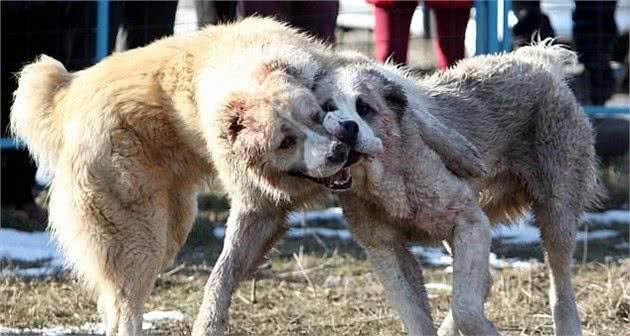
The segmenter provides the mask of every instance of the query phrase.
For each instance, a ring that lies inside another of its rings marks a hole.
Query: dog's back
[[[601,193],[598,185],[591,126],[566,82],[566,66],[574,64],[577,60],[574,53],[559,46],[551,46],[547,41],[535,45],[524,47],[513,53],[476,57],[462,61],[452,69],[420,81],[419,86],[432,97],[430,111],[447,125],[456,129],[463,134],[478,147],[490,172],[489,177],[475,181],[480,191],[488,197],[482,200],[485,209],[493,221],[510,221],[523,214],[532,202],[553,197],[560,189],[559,183],[578,212],[595,205]],[[571,181],[558,181],[549,173],[560,170],[570,171]]]

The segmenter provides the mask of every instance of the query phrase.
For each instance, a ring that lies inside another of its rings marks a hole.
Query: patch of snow
[[[516,258],[498,258],[495,253],[490,253],[489,262],[490,266],[497,269],[510,268],[515,268],[524,269],[533,268],[541,262],[535,260],[527,261],[520,260]]]
[[[512,225],[499,225],[493,228],[492,237],[495,239],[500,239],[502,243],[509,244],[529,244],[536,243],[540,241],[540,232],[538,228],[534,226],[527,224],[514,224]]]
[[[287,220],[290,226],[299,226],[302,222],[323,221],[334,221],[344,223],[345,221],[342,208],[338,207],[334,207],[321,210],[306,211],[304,212],[298,211],[292,212],[288,215]]]
[[[144,321],[149,322],[172,321],[182,321],[184,318],[184,314],[179,311],[152,311],[147,313],[143,314]]]
[[[424,285],[427,290],[442,290],[450,292],[452,291],[452,286],[442,283],[426,283]]]
[[[45,328],[25,328],[27,329],[9,328],[0,326],[0,335],[30,335],[53,336],[67,336],[80,334],[97,335],[104,335],[105,333],[104,328],[99,329],[79,327],[65,327],[61,326]]]
[[[37,278],[55,274],[60,273],[64,268],[57,266],[53,266],[51,267],[47,266],[45,267],[23,268],[10,269],[6,269],[0,270],[0,278],[5,277],[12,277],[14,276],[26,278]]]
[[[593,231],[585,232],[583,231],[577,232],[576,239],[576,241],[584,241],[585,239],[592,240],[606,239],[618,236],[619,232],[612,230],[596,230],[598,231]]]
[[[411,253],[422,258],[422,262],[436,266],[448,266],[444,271],[448,273],[452,273],[452,267],[451,267],[453,260],[451,256],[446,253],[443,249],[433,247],[429,248],[418,246],[412,246],[410,249]],[[516,258],[498,258],[496,254],[490,252],[489,261],[489,265],[494,268],[498,269],[507,268],[518,268],[522,269],[531,268],[540,263],[536,260],[526,261],[520,260]]]
[[[311,236],[315,235],[327,238],[336,238],[342,240],[348,240],[352,239],[351,233],[347,230],[341,230],[325,228],[291,228],[287,233],[287,238],[302,238],[307,236]]]
[[[85,323],[77,329],[76,330],[76,331],[80,331],[85,333],[89,333],[91,335],[104,335],[105,333],[105,328],[104,324],[100,322],[96,323],[91,322],[93,323],[87,322],[89,323]],[[143,322],[143,324],[143,329],[146,329],[144,328],[145,326]]]
[[[614,246],[615,249],[623,250],[626,249],[626,250],[630,250],[630,243],[628,242],[621,242],[623,243],[619,243]]]
[[[79,327],[66,327],[60,326],[45,328],[32,328],[23,329],[11,328],[0,326],[0,335],[21,335],[19,334],[31,335],[35,334],[45,336],[66,336],[79,334],[100,335],[105,335],[105,326],[101,323],[85,323]],[[174,321],[180,321],[184,319],[184,315],[179,311],[151,311],[143,315],[144,320],[142,326],[142,330],[150,330],[155,327],[154,322]]]
[[[4,258],[12,260],[26,261],[28,262],[39,261],[49,259],[54,265],[60,265],[64,262],[62,256],[53,242],[48,232],[24,232],[12,229],[4,228],[0,228],[0,258]]]
[[[336,238],[342,240],[348,240],[352,239],[351,233],[347,230],[339,229],[340,230],[335,229],[312,227],[307,227],[303,228],[290,228],[285,236],[291,239],[295,239],[302,238],[315,235],[327,238]],[[213,230],[213,235],[218,239],[223,239],[225,235],[225,227],[215,227]]]
[[[442,248],[416,246],[412,246],[410,249],[411,253],[422,258],[424,263],[437,266],[446,266],[452,264],[452,257],[445,252]]]
[[[583,222],[587,221],[588,222],[595,225],[608,225],[616,223],[630,224],[630,211],[624,210],[608,210],[603,212],[597,213],[584,213],[579,221]]]

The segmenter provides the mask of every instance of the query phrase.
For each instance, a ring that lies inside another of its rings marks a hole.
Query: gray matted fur
[[[596,204],[601,192],[597,178],[592,127],[565,81],[564,66],[576,63],[576,54],[546,40],[511,53],[476,57],[463,60],[451,69],[422,79],[415,79],[394,66],[376,64],[357,54],[342,54],[337,75],[339,93],[334,102],[341,106],[358,106],[354,109],[339,109],[337,119],[357,121],[382,140],[383,153],[369,153],[369,149],[356,149],[374,155],[373,160],[365,160],[353,167],[354,188],[340,197],[354,235],[367,249],[375,269],[384,283],[389,299],[399,312],[410,334],[433,334],[419,266],[403,245],[408,241],[436,242],[447,239],[455,250],[453,309],[438,332],[442,335],[455,335],[458,330],[468,335],[495,334],[496,330],[484,316],[483,303],[488,287],[487,261],[490,242],[488,224],[513,222],[531,209],[541,230],[546,257],[552,277],[550,296],[556,335],[580,335],[581,329],[571,281],[571,264],[578,218],[584,210]],[[447,132],[460,133],[479,150],[480,165],[472,161],[472,166],[488,173],[481,177],[449,174],[444,165],[456,159],[461,152],[449,150],[462,148],[461,139]],[[359,99],[370,108],[358,108]]]

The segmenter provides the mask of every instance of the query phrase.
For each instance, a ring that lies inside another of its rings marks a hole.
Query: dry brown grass
[[[293,258],[277,258],[272,260],[271,267],[259,271],[255,298],[252,297],[252,281],[245,282],[234,296],[231,314],[231,335],[403,335],[403,329],[394,312],[384,300],[382,287],[372,274],[366,261],[348,257],[331,257],[297,256]],[[90,295],[82,290],[75,281],[61,278],[35,281],[4,279],[0,283],[0,325],[7,327],[47,327],[63,325],[77,326],[97,320],[95,304]],[[575,284],[585,335],[630,335],[630,258],[605,264],[595,263],[577,266],[574,271]],[[504,270],[495,272],[491,297],[487,306],[489,316],[506,335],[552,335],[552,322],[546,294],[549,279],[542,266],[528,270]],[[173,275],[161,275],[146,310],[181,310],[187,318],[182,322],[161,325],[157,333],[187,335],[201,298],[203,285],[207,275],[207,268],[186,267]],[[433,314],[436,321],[442,321],[447,311],[450,293],[443,290],[430,290]],[[441,269],[426,269],[426,282],[450,283],[450,276]],[[324,286],[326,279],[332,276],[337,280],[330,286]]]

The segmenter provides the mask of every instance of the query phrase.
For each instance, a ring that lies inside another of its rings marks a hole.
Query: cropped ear
[[[383,96],[388,107],[393,111],[394,111],[399,119],[403,116],[408,105],[408,100],[406,95],[402,87],[398,84],[385,78],[383,88]]]

